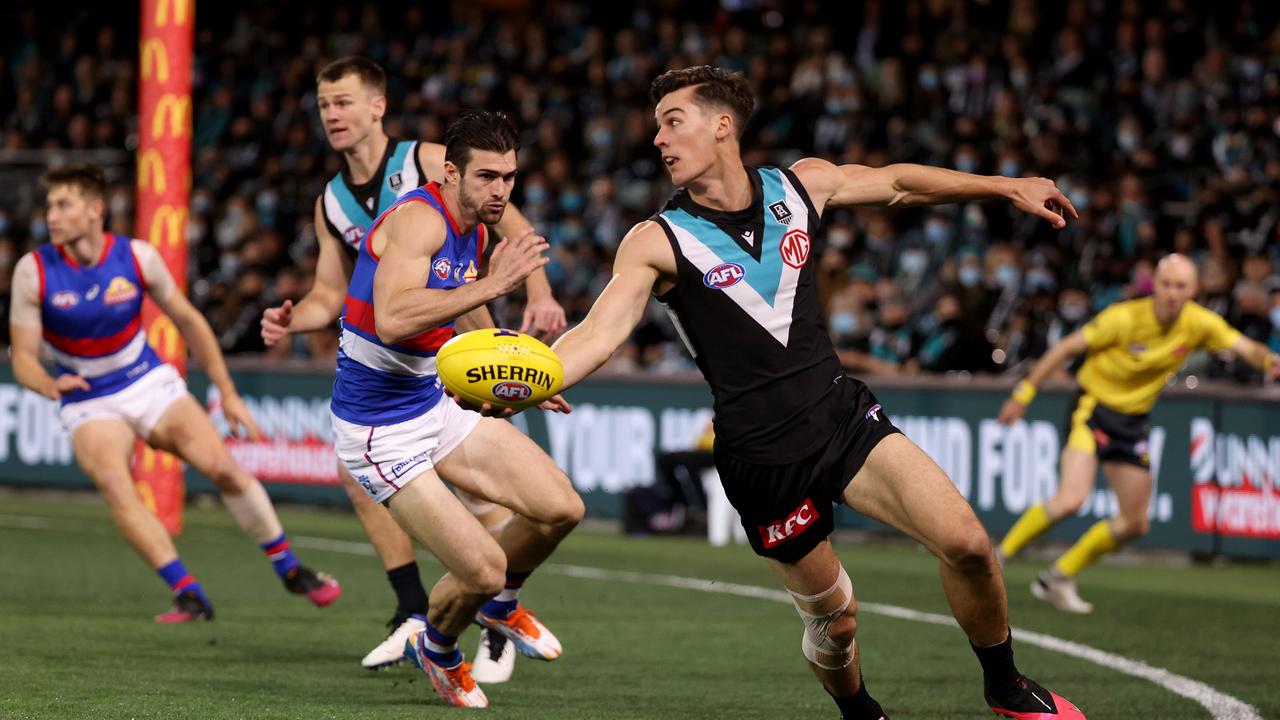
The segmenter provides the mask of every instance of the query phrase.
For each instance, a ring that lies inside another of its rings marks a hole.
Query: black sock
[[[888,716],[884,712],[876,700],[869,695],[864,682],[862,682],[860,688],[854,695],[841,698],[832,696],[841,713],[842,720],[888,720]]]
[[[983,668],[985,690],[989,696],[1001,698],[1017,688],[1017,681],[1020,675],[1014,664],[1011,633],[1006,640],[994,646],[983,648],[971,645]]]
[[[422,584],[416,562],[411,562],[387,571],[387,577],[397,596],[397,613],[406,615],[413,614],[426,614],[428,609],[428,595]]]

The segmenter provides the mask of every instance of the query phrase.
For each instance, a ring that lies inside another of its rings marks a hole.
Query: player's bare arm
[[[1077,329],[1054,345],[1039,359],[1030,372],[1018,385],[1014,392],[1014,396],[1007,399],[1000,410],[997,421],[1007,425],[1015,422],[1023,417],[1028,406],[1036,391],[1050,375],[1068,361],[1086,352],[1087,346],[1083,329]]]
[[[544,269],[538,268],[525,279],[526,301],[520,332],[529,332],[548,340],[563,331],[567,323],[564,308],[555,300]],[[428,180],[444,183],[445,146],[437,143],[419,142],[417,151],[419,164]],[[516,237],[531,229],[532,225],[516,206],[509,203],[500,221],[493,226],[499,237]]]
[[[1066,226],[1066,214],[1076,219],[1078,215],[1068,199],[1051,180],[1043,178],[1015,178],[975,175],[947,169],[913,164],[896,164],[875,168],[858,165],[836,165],[818,158],[804,158],[791,167],[805,187],[819,213],[828,205],[839,207],[862,205],[905,206],[935,205],[986,199],[1007,199],[1021,211],[1041,217],[1058,229]]]
[[[565,371],[562,389],[569,388],[599,368],[627,339],[642,317],[650,294],[676,276],[675,260],[662,228],[655,221],[646,221],[635,226],[623,239],[614,262],[612,279],[593,304],[586,318],[552,346],[560,356]]]
[[[65,393],[74,390],[89,390],[90,386],[86,379],[76,374],[65,374],[55,378],[44,368],[39,356],[43,330],[41,316],[36,261],[32,253],[28,253],[16,264],[11,285],[10,327],[11,347],[11,362],[14,375],[19,384],[50,399],[57,400]]]
[[[173,323],[189,347],[192,354],[219,391],[224,415],[233,433],[238,436],[259,439],[261,434],[251,414],[241,398],[228,371],[216,337],[206,319],[177,287],[171,275],[153,246],[143,241],[133,241],[134,254],[143,270],[147,292]]]
[[[371,241],[373,253],[380,258],[374,281],[374,301],[379,310],[376,318],[378,335],[383,342],[394,343],[445,323],[510,292],[522,283],[532,271],[545,265],[548,260],[543,254],[549,245],[530,229],[515,238],[504,238],[494,249],[487,274],[481,279],[450,290],[426,288],[431,258],[443,245],[447,233],[444,218],[423,203],[405,203],[385,217]]]
[[[324,220],[320,197],[315,204],[314,225],[319,251],[312,288],[296,305],[288,299],[278,307],[266,309],[263,314],[261,335],[267,347],[271,347],[290,333],[307,333],[330,326],[341,314],[353,265],[352,259],[341,249],[340,241],[329,232]]]
[[[1235,340],[1230,349],[1234,353],[1248,362],[1253,366],[1262,370],[1267,381],[1275,381],[1280,378],[1280,354],[1271,352],[1268,347],[1256,341],[1242,335]]]

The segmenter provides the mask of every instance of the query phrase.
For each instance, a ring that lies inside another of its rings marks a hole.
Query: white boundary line
[[[1061,638],[1015,627],[1018,641],[1084,660],[1129,676],[1149,681],[1175,694],[1192,700],[1206,709],[1214,720],[1264,720],[1255,707],[1235,697],[1221,692],[1206,684],[1149,664]],[[791,604],[790,596],[783,590],[679,576],[643,573],[546,562],[542,567],[543,571],[574,578],[667,587],[759,599]],[[858,606],[860,611],[906,620],[956,627],[953,617],[892,605],[859,601]],[[369,543],[305,536],[292,536],[291,541],[294,546],[345,554],[375,556],[375,551]],[[39,516],[0,514],[0,526],[13,528],[86,532],[82,524]]]

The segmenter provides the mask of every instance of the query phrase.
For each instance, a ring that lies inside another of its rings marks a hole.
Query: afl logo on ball
[[[532,395],[532,389],[527,385],[520,382],[508,381],[496,384],[492,389],[492,393],[494,397],[500,400],[511,402],[516,401],[522,401],[528,398]]]
[[[737,284],[746,276],[742,265],[735,263],[723,263],[706,272],[702,281],[707,287],[715,289],[725,289]]]

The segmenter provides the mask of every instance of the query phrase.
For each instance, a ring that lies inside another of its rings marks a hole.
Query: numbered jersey
[[[424,183],[425,175],[417,160],[418,142],[389,140],[381,163],[371,179],[362,185],[353,185],[346,169],[336,175],[326,184],[321,203],[323,217],[329,232],[341,241],[353,259],[358,255],[361,242],[376,219],[397,200]]]
[[[856,381],[845,377],[826,328],[817,295],[811,249],[821,219],[802,186],[790,170],[747,167],[755,201],[743,211],[723,212],[699,206],[681,188],[654,219],[665,230],[676,258],[678,275],[674,288],[658,298],[671,313],[681,335],[710,386],[714,395],[716,443],[720,448],[741,459],[759,464],[786,464],[806,457],[827,440],[855,398]]]

